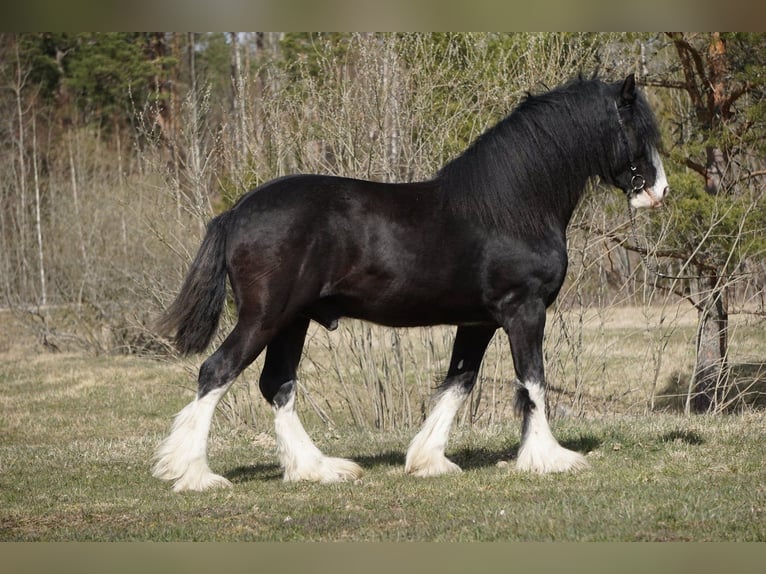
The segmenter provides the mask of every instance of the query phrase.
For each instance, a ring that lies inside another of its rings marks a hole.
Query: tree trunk
[[[697,41],[692,36],[681,33],[668,33],[674,44],[680,61],[683,78],[682,87],[689,95],[698,126],[707,140],[704,165],[688,157],[686,164],[703,176],[705,192],[712,196],[734,195],[737,190],[736,178],[730,168],[733,163],[728,155],[731,149],[719,144],[720,140],[716,135],[735,115],[737,101],[751,89],[750,83],[737,80],[730,61],[725,39],[720,33],[714,32]],[[697,295],[698,323],[695,367],[686,406],[687,411],[702,412],[718,409],[725,390],[728,377],[727,360],[728,341],[727,284],[732,262],[729,258],[715,263],[717,272],[710,277],[710,262],[699,272],[704,276],[697,280]]]
[[[700,412],[707,412],[715,409],[728,377],[726,358],[728,350],[728,299],[727,301],[725,269],[711,277],[708,271],[702,271],[702,276],[698,281],[698,326],[695,367],[693,379],[693,390],[687,398],[687,411]],[[706,146],[706,169],[705,192],[711,195],[719,195],[722,191],[722,182],[727,163],[724,152],[716,146]]]
[[[230,32],[231,44],[231,61],[232,103],[231,107],[234,113],[235,117],[233,132],[234,136],[234,143],[233,164],[229,167],[231,174],[240,173],[244,168],[246,154],[244,149],[245,133],[245,85],[242,67],[240,46],[238,33]]]
[[[14,92],[18,125],[18,136],[16,140],[18,152],[18,168],[19,180],[18,185],[20,200],[18,204],[17,222],[19,243],[18,250],[20,266],[19,291],[22,299],[28,297],[27,252],[26,242],[27,226],[27,177],[25,131],[22,91],[25,87],[27,72],[22,70],[22,66],[18,42],[18,36],[15,40],[16,70],[15,83],[12,88]]]
[[[695,371],[692,379],[690,391],[687,397],[686,411],[699,413],[715,410],[725,388],[728,375],[727,359],[728,339],[728,306],[725,282],[721,278],[708,276],[699,278],[698,283],[701,297],[698,306],[698,322]]]
[[[33,169],[35,192],[34,217],[35,223],[35,233],[37,245],[39,288],[40,289],[38,301],[39,305],[44,308],[47,306],[47,286],[45,268],[45,262],[43,246],[41,211],[41,191],[38,164],[37,161],[37,141],[35,112],[33,108],[32,113],[32,149]],[[45,311],[46,316],[47,318],[47,311]]]

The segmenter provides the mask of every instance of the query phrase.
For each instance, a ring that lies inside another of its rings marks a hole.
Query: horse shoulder
[[[481,272],[486,302],[491,308],[498,309],[532,298],[542,299],[546,306],[551,304],[556,297],[565,279],[568,263],[566,244],[561,238],[552,233],[549,237],[519,238],[510,236],[493,238],[487,242],[481,266]]]

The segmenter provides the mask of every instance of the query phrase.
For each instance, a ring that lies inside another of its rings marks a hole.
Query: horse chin
[[[646,188],[639,193],[634,195],[630,199],[630,205],[634,208],[638,209],[643,208],[658,208],[663,206],[664,194],[657,193],[651,188]]]

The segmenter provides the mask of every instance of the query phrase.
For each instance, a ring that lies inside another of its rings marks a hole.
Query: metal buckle
[[[644,190],[645,186],[645,178],[641,174],[637,173],[637,168],[633,165],[631,165],[630,168],[633,174],[631,178],[631,185],[632,189],[631,192],[634,193]]]

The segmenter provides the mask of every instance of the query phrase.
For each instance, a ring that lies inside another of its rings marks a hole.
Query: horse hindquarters
[[[225,280],[227,272],[238,303],[238,323],[216,351],[204,361],[199,369],[197,395],[175,418],[170,434],[158,447],[153,474],[158,478],[174,481],[174,490],[203,490],[217,486],[230,486],[229,481],[210,470],[207,459],[207,442],[212,419],[217,405],[238,375],[255,360],[286,321],[279,301],[273,300],[275,278],[269,269],[264,273],[259,265],[257,250],[241,241],[231,229],[241,228],[243,219],[234,212],[228,212],[212,222],[179,296],[169,312],[166,324],[178,325],[178,339],[197,341],[189,349],[198,352],[204,348],[214,332],[225,297]],[[193,318],[214,315],[216,321],[205,324]],[[194,329],[185,329],[183,325],[197,325],[199,331],[205,329],[204,336],[195,335]],[[238,254],[241,260],[240,265],[231,266],[232,254]],[[212,299],[217,303],[212,310],[208,308]],[[213,274],[214,280],[204,278],[207,273]]]
[[[260,381],[262,394],[274,409],[278,452],[287,480],[339,481],[359,476],[362,470],[352,462],[323,455],[305,432],[295,411],[296,373],[309,320],[305,313],[308,306],[317,299],[322,279],[320,265],[305,265],[306,260],[323,261],[311,248],[316,246],[311,233],[298,234],[299,224],[291,227],[285,223],[298,208],[290,207],[268,219],[252,217],[256,210],[246,207],[237,217],[231,217],[232,232],[227,238],[227,270],[238,309],[238,323],[223,343],[202,365],[199,372],[197,398],[179,414],[170,435],[159,448],[155,476],[175,481],[175,490],[202,490],[214,486],[227,486],[229,481],[209,471],[206,448],[211,419],[218,401],[223,397],[235,378],[267,348],[267,353]]]

